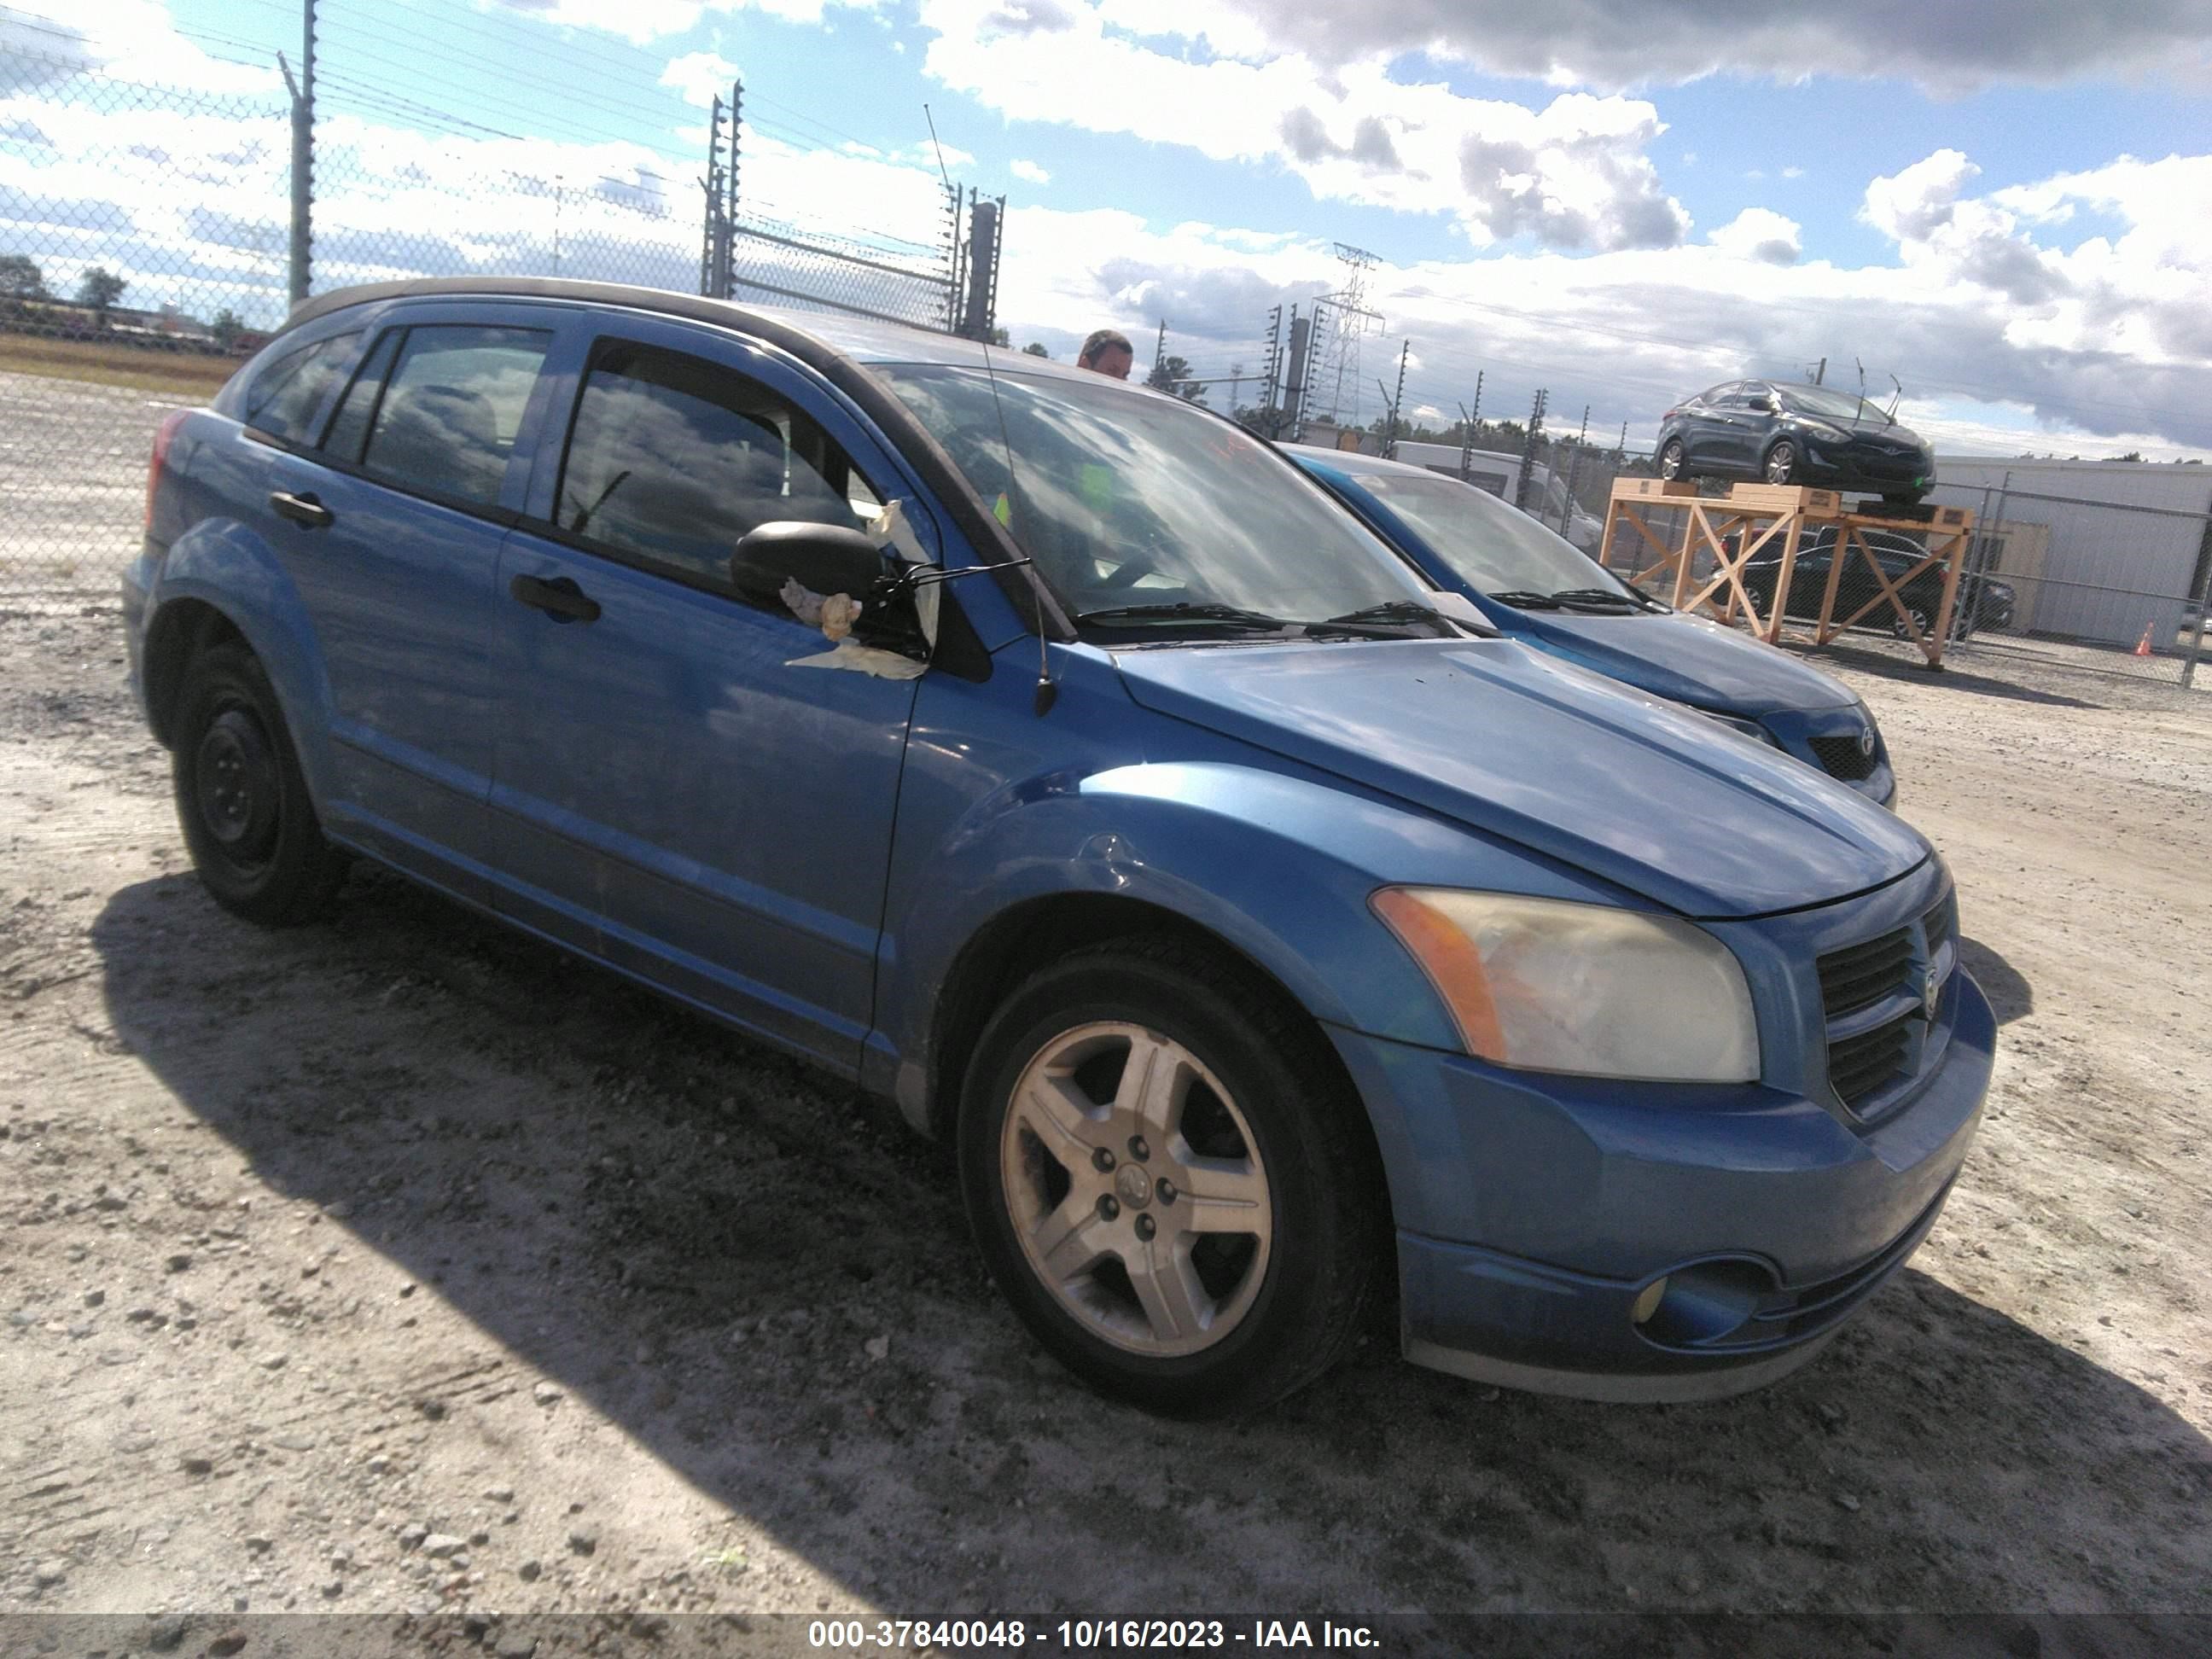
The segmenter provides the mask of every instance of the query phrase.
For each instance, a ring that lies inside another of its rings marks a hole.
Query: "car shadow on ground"
[[[944,1157],[843,1088],[623,982],[386,876],[359,874],[328,925],[265,934],[218,912],[189,878],[153,879],[116,892],[94,927],[109,1016],[129,1050],[273,1191],[307,1205],[448,1301],[500,1352],[507,1398],[411,1403],[456,1431],[485,1413],[489,1441],[534,1433],[529,1383],[541,1375],[592,1406],[715,1504],[764,1528],[855,1593],[897,1609],[1145,1613],[1228,1606],[1352,1609],[1921,1608],[2206,1610],[2212,1447],[2148,1389],[1916,1269],[1899,1275],[1811,1370],[1756,1395],[1693,1407],[1613,1407],[1504,1393],[1407,1366],[1377,1338],[1324,1382],[1252,1421],[1222,1426],[1161,1423],[1091,1397],[1039,1354],[981,1276]],[[404,1348],[405,1305],[385,1297],[305,1329]],[[265,1297],[228,1316],[258,1345],[285,1305]],[[461,1386],[426,1367],[424,1399]]]
[[[1917,684],[1939,686],[1945,690],[2060,708],[2084,708],[2106,707],[2103,703],[1976,673],[1948,662],[1933,670],[1921,659],[1903,659],[1875,648],[1856,647],[1839,641],[1818,647],[1785,639],[1782,647],[1815,666],[1832,662],[1879,678]]]
[[[1961,936],[1958,943],[1960,961],[1989,999],[2000,1024],[2008,1024],[2034,1012],[2033,988],[2030,982],[1993,948],[1973,939]]]

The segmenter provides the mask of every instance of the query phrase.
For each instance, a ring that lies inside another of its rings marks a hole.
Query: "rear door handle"
[[[269,506],[281,517],[310,529],[326,528],[334,522],[335,514],[321,503],[315,494],[276,491],[269,496]]]
[[[518,574],[510,581],[510,595],[521,603],[548,613],[557,622],[593,622],[602,614],[599,605],[584,594],[574,580],[566,577],[548,580]]]

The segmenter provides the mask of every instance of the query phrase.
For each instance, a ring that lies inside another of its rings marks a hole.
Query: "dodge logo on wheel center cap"
[[[1115,1177],[1115,1189],[1121,1201],[1132,1209],[1142,1209],[1148,1205],[1152,1195],[1152,1182],[1145,1170],[1133,1164],[1124,1164]]]

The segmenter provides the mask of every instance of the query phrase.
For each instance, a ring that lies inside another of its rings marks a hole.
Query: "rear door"
[[[558,330],[544,307],[461,303],[408,307],[386,315],[311,448],[282,455],[272,471],[272,507],[289,526],[285,562],[315,630],[330,693],[335,773],[323,811],[333,831],[420,875],[477,898],[487,898],[485,823],[497,713],[489,647],[496,615],[499,550],[526,489],[538,373]]]
[[[854,1070],[871,1019],[876,951],[907,729],[918,682],[790,665],[829,648],[822,635],[781,608],[750,605],[730,585],[726,561],[738,538],[757,524],[793,518],[858,526],[895,495],[933,552],[936,532],[918,488],[838,397],[790,362],[715,331],[641,317],[611,324],[560,366],[559,422],[568,437],[540,457],[526,521],[514,532],[501,570],[496,676],[503,702],[491,808],[509,885],[498,902],[516,917],[842,1069]]]

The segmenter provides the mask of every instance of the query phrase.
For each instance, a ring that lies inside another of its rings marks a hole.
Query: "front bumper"
[[[1894,494],[1924,489],[1934,483],[1935,468],[1932,455],[1915,449],[1898,453],[1849,442],[1841,442],[1802,434],[1805,481],[1846,489],[1862,489]]]
[[[1338,1030],[1331,1033],[1364,1098],[1389,1108],[1377,1120],[1397,1218],[1404,1348],[1415,1362],[1518,1388],[1617,1401],[1704,1398],[1763,1385],[1812,1358],[1859,1304],[1899,1269],[1934,1224],[1972,1140],[1991,1073],[1996,1020],[1979,989],[1960,971],[1945,997],[1946,1044],[1908,1098],[1871,1128],[1819,1102],[1759,1085],[1727,1088],[1607,1082],[1507,1072],[1470,1059]],[[1662,1278],[1668,1288],[1639,1325],[1638,1298]]]

